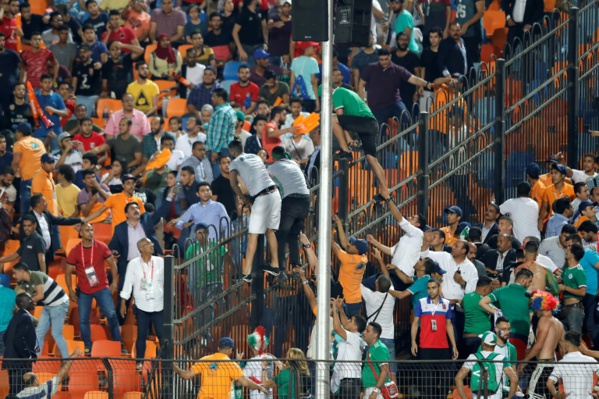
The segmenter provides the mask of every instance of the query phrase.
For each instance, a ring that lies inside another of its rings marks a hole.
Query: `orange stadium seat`
[[[85,393],[83,399],[109,399],[109,396],[107,392],[101,391],[96,391],[98,390],[94,391],[89,391]]]
[[[99,324],[91,324],[90,326],[91,334],[91,338],[92,342],[95,342],[101,340],[108,340],[108,336],[106,330],[104,326]]]
[[[166,113],[167,117],[179,116],[181,117],[187,113],[187,100],[179,98],[170,98],[167,103]]]
[[[484,14],[483,19],[483,24],[487,37],[492,37],[495,30],[501,28],[505,27],[506,21],[506,16],[504,11],[488,9]]]
[[[93,342],[91,352],[91,357],[121,357],[121,343],[117,341],[105,340],[98,340]]]
[[[150,55],[156,50],[157,46],[157,44],[155,43],[153,44],[149,44],[146,48],[144,54],[144,59],[146,63],[149,63]]]
[[[132,354],[137,337],[137,326],[134,324],[125,324],[120,327],[121,331],[121,335],[122,341],[126,349]]]
[[[84,399],[86,393],[90,391],[94,391],[99,389],[99,379],[94,369],[93,371],[79,372],[70,374],[69,379],[68,390],[71,395],[72,399]]]

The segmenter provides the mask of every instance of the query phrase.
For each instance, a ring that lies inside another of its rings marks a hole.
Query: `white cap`
[[[490,331],[488,331],[478,336],[482,339],[482,343],[493,346],[496,345],[497,338],[495,334]]]
[[[289,3],[289,5],[292,5],[292,0],[280,0],[280,5],[282,6],[286,4],[287,3]]]

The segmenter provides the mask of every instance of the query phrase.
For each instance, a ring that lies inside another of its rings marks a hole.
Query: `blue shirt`
[[[555,214],[551,217],[547,223],[547,226],[545,238],[549,238],[551,237],[558,236],[561,232],[563,226],[568,223],[568,218],[560,214]]]
[[[199,223],[203,223],[209,226],[209,239],[218,239],[222,231],[224,237],[230,225],[230,219],[224,206],[219,202],[210,200],[204,205],[200,202],[197,203],[188,208],[177,223],[176,228],[182,231],[184,223],[191,221],[194,223],[193,230],[195,233],[195,226]]]
[[[312,75],[316,75],[320,72],[319,68],[318,63],[314,58],[302,55],[294,59],[290,68],[294,73],[296,79],[301,76],[305,85],[306,92],[309,98],[303,98],[306,100],[315,100],[315,95],[314,90],[312,84]],[[290,94],[293,96],[298,95],[295,92]],[[293,86],[291,89],[293,90]]]
[[[598,290],[599,290],[598,271],[594,266],[599,262],[599,253],[591,249],[586,248],[583,258],[579,262],[583,269],[586,275],[587,281],[587,288],[586,293],[589,295],[596,295]]]
[[[42,110],[54,125],[48,129],[40,119],[39,128],[34,133],[33,137],[43,140],[47,137],[48,133],[52,130],[57,136],[62,133],[62,127],[60,121],[60,117],[56,114],[49,115],[45,110],[46,106],[50,106],[58,110],[66,110],[65,104],[61,96],[57,93],[52,91],[47,95],[42,95],[41,90],[36,90],[35,94]]]
[[[0,286],[0,331],[6,331],[6,330],[13,315],[13,310],[15,305],[16,293],[11,289],[7,288],[3,286]]]
[[[6,167],[10,167],[12,163],[13,159],[13,152],[10,151],[6,151],[5,155],[1,156],[0,157],[0,174]]]
[[[349,68],[344,64],[340,62],[338,62],[338,64],[336,68],[340,70],[343,76],[343,83],[351,84],[351,73]],[[322,79],[321,77],[322,73],[322,65],[319,67],[320,71],[317,76],[317,78],[320,82]]]

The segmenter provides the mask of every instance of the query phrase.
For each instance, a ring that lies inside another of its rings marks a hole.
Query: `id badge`
[[[436,332],[437,330],[437,324],[435,319],[431,319],[431,331]]]
[[[93,287],[99,284],[98,278],[96,274],[95,270],[93,267],[89,267],[85,269],[85,271],[90,287]]]
[[[148,287],[147,280],[144,278],[142,278],[141,283],[141,290],[147,290],[147,285]]]
[[[154,299],[154,288],[152,286],[148,286],[146,290],[146,299],[149,300]]]

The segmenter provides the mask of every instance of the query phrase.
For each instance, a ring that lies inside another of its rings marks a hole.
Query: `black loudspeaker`
[[[335,24],[334,28],[335,34],[335,44],[347,44],[358,47],[368,47],[371,33],[372,4],[372,0],[338,0],[335,11]]]
[[[295,41],[310,41],[321,42],[329,40],[327,27],[328,13],[327,0],[294,0],[292,6],[292,39]]]

